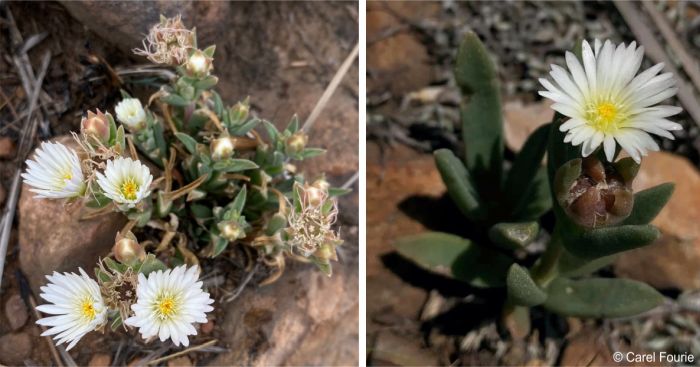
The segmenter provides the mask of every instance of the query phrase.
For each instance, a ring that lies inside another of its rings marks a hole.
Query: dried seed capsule
[[[116,259],[120,262],[128,265],[136,263],[137,261],[145,259],[146,254],[144,248],[134,239],[130,235],[117,240],[113,248],[113,252]]]
[[[81,134],[86,137],[90,137],[89,142],[94,143],[94,139],[103,144],[108,144],[110,137],[110,122],[107,116],[98,109],[96,114],[88,110],[87,116],[81,120]]]
[[[629,216],[634,205],[634,197],[631,187],[632,182],[638,170],[638,166],[631,158],[625,158],[613,164],[603,163],[591,156],[584,159],[577,159],[566,163],[558,170],[555,179],[555,189],[558,202],[570,218],[578,224],[586,228],[593,228],[617,224]]]

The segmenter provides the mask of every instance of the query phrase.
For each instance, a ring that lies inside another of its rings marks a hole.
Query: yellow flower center
[[[83,318],[88,321],[92,321],[96,316],[96,311],[93,304],[94,303],[92,299],[89,297],[87,297],[81,301],[80,307],[80,311]]]
[[[156,300],[155,307],[155,312],[158,318],[162,320],[171,318],[177,311],[178,305],[176,298],[172,295],[165,294],[160,296]]]
[[[139,186],[132,177],[124,181],[121,186],[120,190],[125,199],[130,200],[135,200],[136,198],[136,194],[139,189]]]
[[[586,118],[590,125],[599,131],[607,133],[612,133],[621,127],[622,122],[627,118],[623,108],[610,101],[599,101],[589,105],[586,111]]]

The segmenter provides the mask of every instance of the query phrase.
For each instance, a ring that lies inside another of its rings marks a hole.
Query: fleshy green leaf
[[[659,230],[650,225],[621,225],[623,226],[606,227],[583,231],[573,235],[565,234],[564,243],[565,248],[573,255],[585,259],[594,259],[641,247],[650,244],[659,237]]]
[[[305,148],[300,154],[300,158],[305,159],[314,157],[322,155],[326,153],[326,149],[316,148]]]
[[[287,218],[281,214],[277,213],[271,217],[267,224],[265,229],[265,233],[267,236],[271,236],[287,226]]]
[[[215,76],[210,75],[200,80],[196,81],[194,85],[197,89],[204,90],[209,89],[216,85],[218,82],[218,78]]]
[[[128,266],[117,262],[112,259],[112,258],[107,257],[103,259],[104,264],[111,270],[114,272],[120,273],[124,273],[128,268]]]
[[[504,285],[507,271],[512,263],[512,259],[498,252],[475,244],[469,240],[447,233],[432,232],[401,238],[393,245],[401,255],[411,260],[423,268],[466,282],[476,287],[495,287]]]
[[[656,217],[670,199],[673,193],[675,187],[675,183],[665,183],[639,192],[635,194],[634,205],[630,216],[622,224],[648,224]]]
[[[213,246],[212,257],[215,257],[222,253],[227,247],[229,243],[229,241],[218,236],[212,235],[211,236],[211,245]]]
[[[229,205],[229,208],[239,215],[240,215],[243,210],[245,203],[247,195],[247,191],[246,186],[242,186],[242,187],[234,199]]]
[[[197,150],[196,148],[197,144],[196,140],[189,135],[186,134],[181,132],[176,132],[175,135],[183,144],[190,154],[195,154]]]
[[[480,216],[480,210],[476,192],[469,181],[469,173],[459,159],[455,156],[453,152],[447,149],[441,149],[434,152],[436,164],[450,196],[457,206],[466,217],[474,220]]]
[[[515,249],[522,249],[536,239],[539,232],[539,224],[536,222],[526,222],[522,223],[499,223],[491,227],[488,234],[490,239],[496,244],[504,248],[512,250]]]
[[[526,201],[530,200],[527,194],[535,179],[533,172],[537,172],[541,165],[547,146],[547,141],[549,137],[550,124],[546,124],[538,128],[529,136],[520,152],[517,156],[507,176],[504,193],[508,202],[514,209],[519,207]]]
[[[216,170],[223,172],[236,172],[259,168],[258,165],[253,162],[249,160],[243,159],[234,159],[230,158],[225,160],[219,161],[214,163],[213,168]]]
[[[507,288],[510,301],[518,305],[532,307],[544,303],[547,298],[547,294],[541,289],[537,285],[531,277],[528,271],[517,264],[513,264],[508,271],[507,280]]]
[[[552,208],[552,200],[547,172],[545,167],[540,167],[536,172],[533,180],[528,190],[523,196],[528,199],[521,202],[520,206],[515,209],[512,214],[512,218],[520,220],[529,221],[537,220]]]
[[[617,254],[606,256],[591,260],[579,258],[571,254],[564,249],[561,254],[558,264],[558,273],[560,276],[572,278],[573,277],[578,277],[588,275],[613,263],[618,256]]]
[[[161,100],[166,103],[175,106],[181,107],[185,107],[189,105],[190,101],[177,94],[171,93],[161,97]]]
[[[140,267],[138,272],[147,275],[154,271],[163,270],[167,270],[167,267],[161,261],[156,258],[154,254],[148,254]]]
[[[461,108],[462,130],[462,135],[466,151],[466,165],[473,177],[481,197],[495,198],[500,191],[503,161],[503,126],[498,77],[492,61],[486,49],[475,33],[469,32],[465,37],[458,51],[455,72],[455,78],[465,98]]]
[[[571,280],[563,278],[557,278],[547,288],[548,298],[544,305],[547,309],[561,315],[579,317],[604,318],[631,316],[642,313],[660,305],[664,302],[664,297],[653,288],[646,284],[627,279],[592,278],[580,280]]]

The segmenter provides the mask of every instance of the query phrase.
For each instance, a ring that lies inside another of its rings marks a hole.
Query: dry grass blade
[[[614,3],[627,23],[630,29],[645,48],[645,53],[656,63],[663,62],[667,70],[673,73],[678,82],[678,91],[677,96],[684,108],[695,122],[700,126],[700,105],[696,99],[692,88],[679,73],[672,60],[666,53],[659,41],[655,38],[653,33],[642,13],[637,7],[636,3],[619,0],[615,0]]]
[[[156,365],[162,362],[175,358],[179,356],[188,354],[188,353],[203,349],[210,346],[215,344],[219,340],[214,339],[200,345],[191,347],[181,351],[147,362],[147,365]]]
[[[660,30],[660,32],[665,40],[677,56],[682,64],[683,68],[693,83],[697,91],[700,91],[700,67],[697,62],[688,52],[663,14],[656,8],[654,3],[647,1],[642,2],[642,4]]]
[[[30,96],[29,109],[30,113],[27,116],[20,140],[17,157],[18,166],[10,189],[4,213],[1,221],[2,225],[0,229],[0,286],[2,283],[2,278],[7,250],[21,183],[20,176],[21,168],[19,164],[24,161],[32,145],[36,131],[38,122],[38,118],[32,118],[33,114],[31,113],[36,107],[42,84],[50,63],[51,57],[50,52],[46,52],[42,60],[42,64],[37,79],[32,82],[22,83],[25,85],[29,85],[31,89],[26,90],[26,95]],[[19,71],[25,68],[20,64],[15,64]],[[23,70],[20,73],[23,79],[28,77]],[[14,62],[19,63],[19,57],[14,57]]]
[[[180,197],[185,195],[198,187],[204,182],[205,182],[209,175],[202,175],[197,179],[189,184],[178,189],[174,191],[168,193],[164,195],[164,198],[168,200],[175,200]]]
[[[308,132],[312,127],[318,117],[326,105],[353,63],[359,52],[359,44],[357,44],[343,62],[330,82],[302,127],[302,130]]]

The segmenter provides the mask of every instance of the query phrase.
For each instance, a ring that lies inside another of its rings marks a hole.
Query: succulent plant
[[[192,323],[204,323],[214,301],[201,287],[199,263],[206,258],[237,255],[230,247],[239,245],[246,260],[267,265],[269,277],[260,284],[272,283],[283,273],[286,258],[311,263],[328,276],[332,274],[331,261],[338,261],[336,249],[343,242],[334,226],[338,214],[337,197],[350,191],[331,187],[322,176],[309,183],[295,163],[324,153],[323,149],[307,147],[308,134],[295,115],[281,132],[273,123],[255,116],[247,99],[228,107],[214,89],[219,79],[212,74],[215,46],[198,49],[195,31],[185,28],[179,17],[164,18],[152,28],[140,53],[153,62],[173,66],[177,73],[170,83],[165,84],[144,103],[122,90],[122,99],[115,108],[116,119],[108,112],[88,112],[81,122],[80,134],[72,134],[79,147],[77,151],[58,143],[43,143],[34,160],[28,160],[25,181],[39,197],[84,202],[87,218],[118,211],[130,220],[116,236],[113,251],[97,261],[95,282],[80,268],[80,274],[54,274],[45,300],[58,303],[61,307],[39,306],[47,313],[69,315],[44,318],[39,322],[56,327],[54,334],[73,328],[57,336],[58,344],[70,340],[69,350],[87,331],[100,330],[109,322],[112,329],[137,327],[145,340],[157,334],[162,342],[169,336],[176,345],[189,343],[187,335],[197,334]],[[58,297],[64,287],[71,289],[71,297]],[[78,287],[84,291],[82,295],[72,292]],[[140,243],[136,235],[149,237]]]
[[[480,233],[473,240],[447,233],[430,232],[400,239],[393,244],[400,254],[425,268],[462,281],[473,287],[501,287],[506,294],[502,320],[513,336],[522,336],[530,332],[529,308],[539,306],[563,316],[592,317],[617,317],[638,314],[663,303],[664,297],[649,285],[634,280],[590,277],[591,273],[611,263],[618,253],[651,244],[659,235],[659,231],[649,224],[669,200],[674,188],[673,183],[663,184],[637,193],[632,192],[631,186],[640,166],[628,157],[607,164],[601,151],[582,159],[581,148],[565,143],[564,134],[559,128],[565,118],[557,113],[551,122],[534,131],[509,166],[504,163],[503,127],[497,74],[487,51],[476,35],[469,32],[459,48],[454,75],[464,97],[461,107],[463,141],[466,148],[463,160],[450,150],[442,149],[434,152],[436,164],[453,202]],[[514,253],[525,248],[538,237],[541,216],[551,210],[556,220],[545,250],[535,262],[519,263]],[[547,165],[542,164],[547,152]]]

